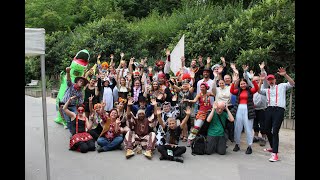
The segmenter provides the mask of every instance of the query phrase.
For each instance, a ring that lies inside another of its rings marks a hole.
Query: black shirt
[[[180,137],[180,135],[182,131],[181,127],[180,126],[180,125],[175,128],[176,129],[170,129],[167,125],[164,129],[165,135],[164,139],[165,137],[165,143],[168,144],[173,144],[178,145]]]

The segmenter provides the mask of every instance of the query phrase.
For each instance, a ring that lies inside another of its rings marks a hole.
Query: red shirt
[[[248,94],[246,88],[244,91],[243,89],[239,96],[239,104],[247,104],[248,98]],[[254,88],[250,88],[250,92],[253,94],[257,92],[259,88],[257,83],[254,81],[252,81],[252,82],[254,86]],[[239,90],[240,89],[235,89],[234,87],[234,83],[231,84],[230,92],[235,95],[237,95]]]

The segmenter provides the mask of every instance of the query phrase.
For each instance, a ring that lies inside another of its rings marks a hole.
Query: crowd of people
[[[233,152],[240,151],[240,138],[244,128],[247,147],[245,154],[252,154],[252,144],[257,142],[264,147],[268,141],[270,147],[263,150],[271,153],[270,162],[278,161],[279,132],[284,116],[286,105],[286,91],[294,86],[295,82],[289,77],[284,68],[280,67],[276,75],[266,73],[264,61],[259,64],[261,72],[257,75],[245,65],[241,67],[242,75],[233,62],[228,67],[224,57],[220,57],[221,63],[211,65],[212,61],[209,56],[204,63],[202,56],[191,60],[190,68],[185,65],[185,57],[181,57],[182,66],[176,74],[170,76],[170,51],[166,50],[166,60],[157,60],[154,67],[147,66],[147,58],[141,59],[138,63],[133,56],[127,65],[122,52],[119,67],[115,66],[114,56],[110,54],[110,60],[100,63],[100,54],[98,58],[97,65],[87,70],[83,76],[78,77],[72,82],[70,76],[70,67],[66,67],[67,86],[60,111],[67,123],[67,128],[71,134],[70,139],[70,149],[84,153],[90,151],[105,152],[124,148],[126,158],[130,158],[137,154],[142,154],[150,159],[157,150],[161,155],[160,160],[183,162],[183,155],[200,133],[206,137],[206,154],[216,153],[222,155],[226,154],[227,141],[234,143]],[[276,84],[276,76],[283,76],[289,82]]]

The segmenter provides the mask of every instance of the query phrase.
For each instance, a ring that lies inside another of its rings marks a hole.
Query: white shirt
[[[266,95],[267,99],[267,106],[277,106],[286,109],[286,91],[295,86],[293,86],[288,82],[286,83],[281,83],[277,85],[270,86],[269,88],[263,89],[262,89],[258,92],[263,95]]]
[[[129,72],[129,69],[128,68],[122,69],[124,68],[120,68],[119,70],[119,74],[120,76],[123,70],[124,72],[123,73],[123,77],[126,77],[128,72]]]
[[[221,87],[216,87],[216,97],[215,99],[217,102],[222,101],[226,103],[227,105],[231,105],[231,94],[230,90],[231,86],[225,86],[223,90]]]

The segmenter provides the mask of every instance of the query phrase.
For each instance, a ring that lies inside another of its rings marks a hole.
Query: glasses
[[[84,109],[79,109],[77,110],[79,113],[83,113],[84,111]]]

